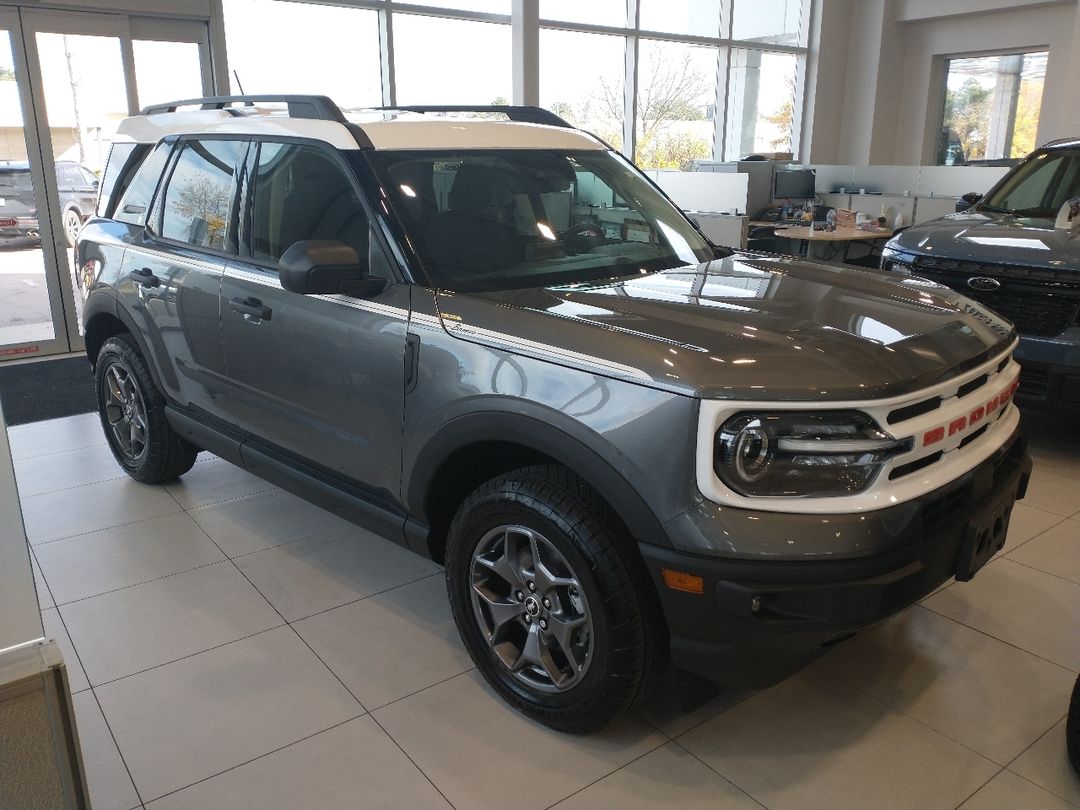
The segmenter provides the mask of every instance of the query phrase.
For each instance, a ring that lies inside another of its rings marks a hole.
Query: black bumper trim
[[[728,560],[701,556],[639,544],[660,596],[671,635],[671,648],[674,666],[728,686],[763,687],[787,677],[835,644],[917,602],[953,576],[969,525],[1015,493],[1018,500],[1024,496],[1032,465],[1023,434],[1018,431],[1002,449],[920,508],[921,531],[911,542],[884,553],[836,561],[773,562]],[[678,592],[663,586],[662,568],[671,568],[704,577],[704,596]],[[888,509],[873,514],[878,519],[888,520]]]

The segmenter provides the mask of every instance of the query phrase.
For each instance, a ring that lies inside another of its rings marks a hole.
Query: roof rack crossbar
[[[378,107],[373,109],[386,112],[443,113],[500,113],[506,115],[509,120],[518,122],[538,124],[574,129],[572,125],[558,115],[540,107],[531,106],[497,105],[400,105],[392,107]]]
[[[140,112],[141,116],[175,112],[181,106],[199,106],[202,110],[223,109],[236,103],[251,107],[256,103],[264,103],[273,102],[286,104],[289,117],[296,118],[327,120],[345,124],[346,120],[337,104],[328,97],[320,95],[237,95],[233,96],[215,96],[173,101],[146,107]]]

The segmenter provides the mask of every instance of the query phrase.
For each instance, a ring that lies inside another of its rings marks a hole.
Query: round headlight
[[[887,460],[910,447],[910,439],[899,440],[880,429],[867,414],[853,411],[820,411],[816,412],[774,412],[737,414],[724,423],[716,435],[714,469],[721,481],[738,494],[755,497],[823,497],[847,495],[864,490],[870,485]]]
[[[753,482],[758,480],[767,473],[771,459],[771,445],[770,438],[765,429],[758,425],[752,424],[743,428],[736,436],[734,440],[733,462],[739,477],[748,482]]]

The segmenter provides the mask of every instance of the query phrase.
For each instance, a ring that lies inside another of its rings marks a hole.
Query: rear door
[[[376,499],[395,504],[399,491],[406,331],[409,308],[409,287],[395,279],[377,237],[373,237],[369,215],[351,171],[336,151],[319,142],[266,140],[255,144],[249,160],[250,178],[240,254],[227,268],[222,284],[222,331],[230,389],[227,400],[233,422],[273,448],[357,486]],[[351,245],[374,273],[388,278],[385,290],[367,299],[336,295],[301,296],[281,289],[276,263],[284,251],[297,241],[332,238]]]
[[[219,300],[222,275],[227,262],[235,255],[240,185],[238,176],[244,162],[249,143],[243,139],[187,138],[178,143],[143,228],[125,252],[120,287],[156,361],[165,395],[178,404],[202,410],[223,419],[227,415],[220,402],[225,366],[220,334]],[[139,205],[120,201],[120,214],[140,218]]]

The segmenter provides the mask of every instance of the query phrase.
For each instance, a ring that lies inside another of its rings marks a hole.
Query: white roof
[[[606,149],[599,140],[579,130],[537,124],[473,118],[435,117],[416,114],[357,118],[355,123],[365,134],[376,149],[470,149],[503,148]],[[336,121],[289,117],[284,111],[240,108],[245,112],[239,115],[223,110],[195,110],[134,116],[124,120],[119,127],[115,140],[154,144],[167,135],[196,134],[238,134],[301,137],[323,141],[338,149],[358,149],[357,141],[346,126]]]

